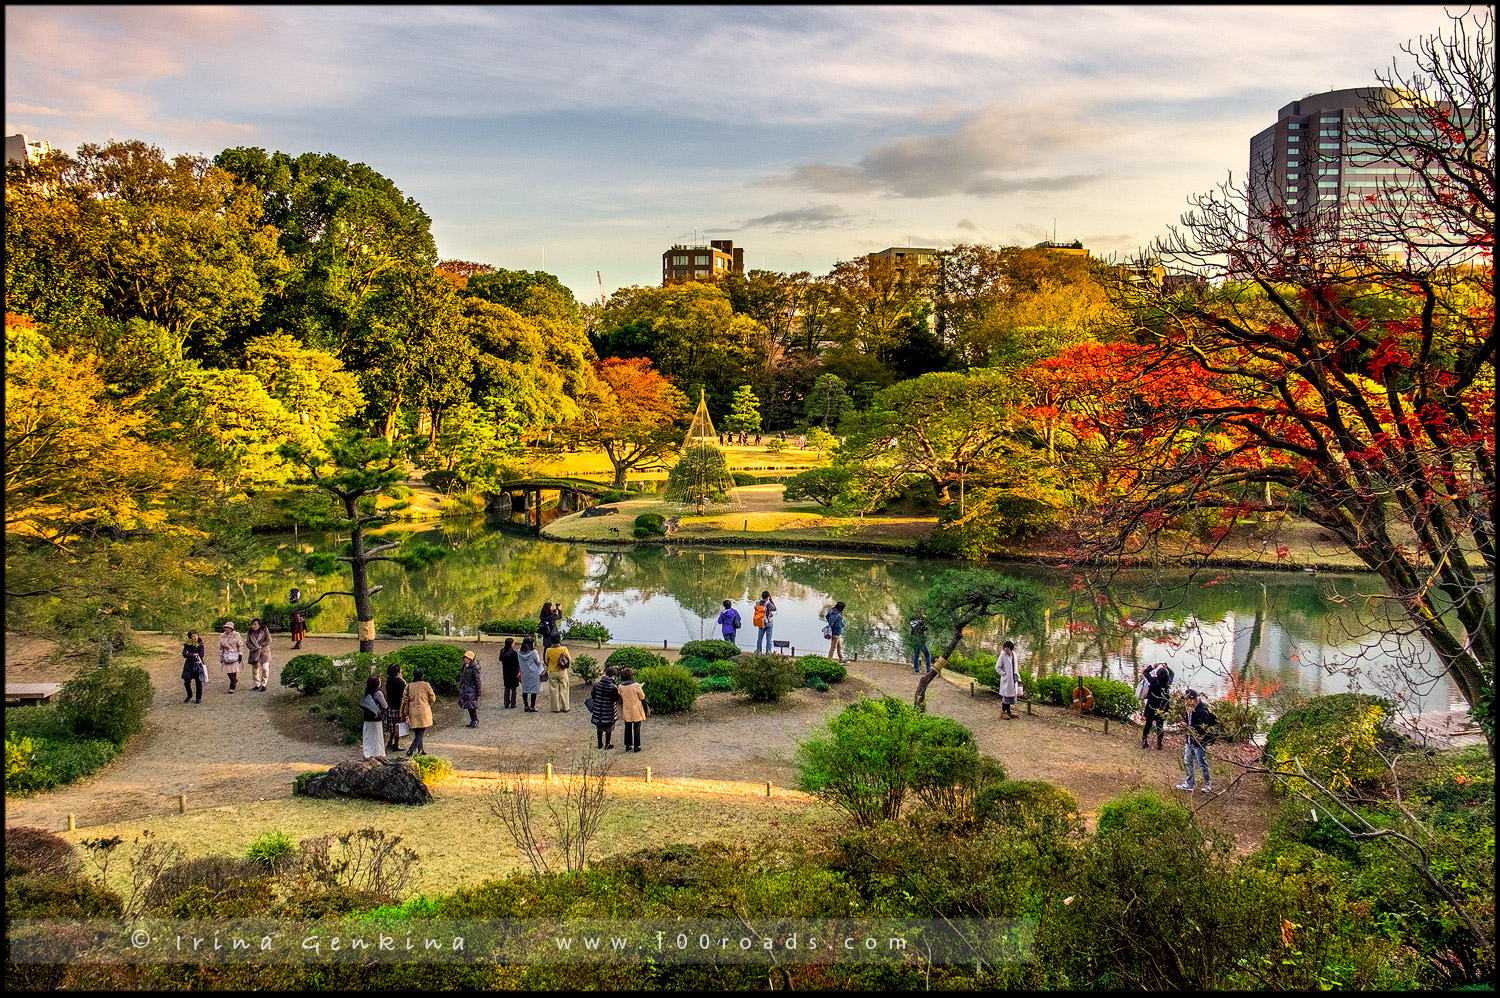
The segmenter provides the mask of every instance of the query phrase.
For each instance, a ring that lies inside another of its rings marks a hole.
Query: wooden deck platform
[[[5,703],[45,703],[60,690],[62,684],[54,683],[5,683]]]

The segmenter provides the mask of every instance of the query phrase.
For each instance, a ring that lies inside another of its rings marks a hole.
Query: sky
[[[662,253],[674,244],[729,239],[744,249],[746,268],[826,273],[835,262],[894,245],[946,247],[962,241],[1025,246],[1049,238],[1080,240],[1098,256],[1132,254],[1175,223],[1190,196],[1245,173],[1250,137],[1275,121],[1277,109],[1310,93],[1375,84],[1374,71],[1407,62],[1400,45],[1446,26],[1442,6],[1298,6],[1250,7],[780,7],[640,6],[616,7],[162,7],[6,6],[6,130],[72,153],[80,143],[139,138],[176,153],[213,154],[232,146],[333,154],[379,170],[429,213],[440,256],[555,274],[585,302],[623,286],[660,284]]]

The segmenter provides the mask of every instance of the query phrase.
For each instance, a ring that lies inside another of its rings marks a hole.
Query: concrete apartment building
[[[45,141],[29,142],[24,132],[13,135],[7,136],[5,140],[5,152],[7,165],[14,160],[27,164],[35,163],[52,151],[49,143]]]
[[[725,273],[744,273],[744,248],[736,248],[731,240],[713,240],[707,245],[675,244],[662,255],[662,286],[681,281],[711,279]]]
[[[885,249],[868,254],[869,258],[884,258],[892,261],[898,274],[903,274],[908,267],[935,266],[939,261],[940,252],[937,248],[917,247],[890,247]]]
[[[1366,200],[1370,194],[1388,197],[1392,191],[1421,185],[1418,176],[1396,159],[1382,155],[1380,150],[1402,145],[1416,134],[1431,134],[1413,111],[1401,112],[1404,101],[1400,92],[1381,87],[1361,87],[1308,95],[1279,109],[1276,122],[1251,138],[1248,181],[1250,199],[1257,216],[1279,204],[1304,221],[1316,216],[1330,234],[1361,213],[1380,210]],[[1392,108],[1404,120],[1390,121]]]

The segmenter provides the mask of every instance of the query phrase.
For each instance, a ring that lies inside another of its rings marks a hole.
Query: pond
[[[863,658],[910,659],[902,645],[908,611],[950,561],[878,554],[766,548],[652,545],[593,548],[516,535],[480,518],[407,526],[422,541],[451,549],[447,558],[410,573],[389,562],[371,565],[372,583],[386,586],[375,598],[377,619],[399,610],[419,610],[450,626],[455,636],[473,636],[481,622],[535,614],[546,599],[560,604],[566,618],[606,624],[614,642],[651,646],[719,636],[715,617],[730,598],[745,620],[739,644],[753,648],[752,606],[762,590],[771,590],[779,607],[774,634],[803,653],[827,651],[820,617],[835,600],[846,601],[846,652]],[[1006,564],[992,567],[1035,583],[1053,598],[1047,621],[1034,631],[1010,633],[998,617],[966,638],[962,651],[994,651],[1006,637],[1016,640],[1025,670],[1101,676],[1133,682],[1141,667],[1165,660],[1176,670],[1178,689],[1190,684],[1218,696],[1234,675],[1298,689],[1309,696],[1355,690],[1392,695],[1403,673],[1422,680],[1407,709],[1430,711],[1463,706],[1446,678],[1423,679],[1433,668],[1430,651],[1379,617],[1383,587],[1374,575],[1231,571],[1205,572],[1190,580],[1159,578],[1149,573],[1121,577],[1105,606],[1072,589],[1073,576],[1038,566]],[[305,598],[347,585],[347,574],[313,578],[302,566],[301,550],[333,550],[332,538],[304,535],[269,538],[278,551],[225,596],[237,612],[284,598],[289,585],[299,585]],[[310,628],[315,633],[353,633],[353,601],[330,596]]]

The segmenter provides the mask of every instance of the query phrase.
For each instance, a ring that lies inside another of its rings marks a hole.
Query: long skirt
[[[363,735],[362,748],[363,758],[384,757],[385,753],[384,744],[384,731],[382,723],[378,721],[365,721],[363,725]]]

